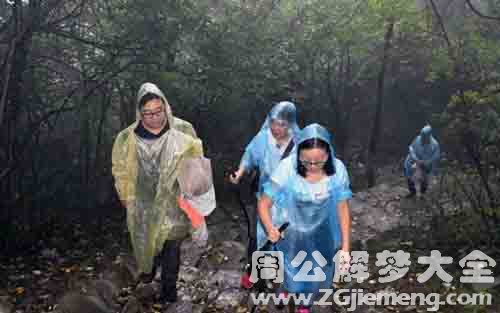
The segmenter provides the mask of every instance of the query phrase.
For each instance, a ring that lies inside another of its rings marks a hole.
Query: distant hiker
[[[240,162],[239,169],[230,176],[230,181],[234,184],[238,184],[245,173],[249,173],[256,169],[258,182],[255,192],[258,200],[262,192],[264,184],[268,182],[272,173],[277,167],[281,160],[290,154],[295,148],[296,140],[299,130],[297,123],[296,112],[296,107],[292,102],[284,101],[276,104],[268,114],[266,119],[260,130],[246,147],[245,152]],[[251,262],[253,252],[257,249],[256,229],[257,225],[257,216],[256,207],[246,211],[248,222],[248,235],[249,239],[247,252],[248,262]],[[245,288],[251,288],[252,284],[249,279],[251,267],[249,263],[246,270],[241,279],[241,286]]]
[[[180,264],[180,242],[190,234],[191,226],[189,218],[179,207],[177,199],[180,194],[178,178],[181,161],[203,155],[201,140],[197,138],[194,128],[190,123],[173,116],[170,105],[161,90],[153,83],[144,83],[139,89],[137,97],[137,121],[119,133],[114,144],[112,154],[112,171],[115,181],[115,186],[122,204],[127,210],[127,222],[134,254],[138,264],[141,280],[148,282],[154,278],[156,265],[162,263],[160,300],[165,303],[177,301],[176,283]]]
[[[420,194],[422,195],[426,193],[428,186],[428,176],[431,174],[436,174],[437,167],[440,156],[440,145],[432,135],[432,129],[430,125],[427,125],[421,129],[419,137],[418,135],[409,147],[409,152],[404,163],[404,174],[407,178],[408,182],[409,194],[405,197],[410,198],[416,196],[416,184],[420,183]]]

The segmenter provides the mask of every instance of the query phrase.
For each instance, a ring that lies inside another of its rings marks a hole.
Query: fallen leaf
[[[25,288],[23,287],[17,287],[15,290],[16,295],[20,295],[24,293],[25,292]]]
[[[249,309],[245,306],[240,305],[237,310],[237,313],[246,313],[248,310]]]

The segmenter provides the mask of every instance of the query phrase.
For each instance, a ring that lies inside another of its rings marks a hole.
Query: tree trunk
[[[134,95],[129,95],[127,91],[127,87],[126,85],[122,88],[120,87],[119,95],[120,97],[120,119],[121,129],[128,127],[135,119],[135,104],[134,100],[132,100],[131,104],[129,99],[136,99],[132,97]]]
[[[96,201],[100,200],[99,196],[103,189],[107,188],[101,188],[101,183],[102,179],[106,174],[104,171],[105,166],[103,165],[105,164],[102,151],[104,150],[102,146],[103,144],[104,127],[107,115],[107,113],[111,106],[111,92],[107,88],[106,91],[102,93],[102,97],[100,117],[99,124],[98,122],[97,136],[95,148],[95,158],[93,170],[93,178],[94,182],[93,187],[93,192],[96,196]]]
[[[394,30],[394,20],[390,19],[388,23],[385,35],[381,68],[378,76],[377,89],[377,97],[375,117],[372,129],[367,158],[366,174],[368,187],[373,187],[376,182],[376,167],[375,163],[377,150],[377,145],[379,140],[383,107],[384,87],[386,69],[389,57],[389,52],[391,48],[391,41]]]
[[[338,93],[337,106],[339,106],[336,119],[338,127],[336,137],[337,139],[335,143],[337,147],[338,155],[345,157],[347,144],[349,135],[350,119],[353,106],[347,103],[347,99],[350,99],[348,94],[351,83],[351,69],[350,48],[348,46],[343,49],[340,76],[340,85],[338,88]]]

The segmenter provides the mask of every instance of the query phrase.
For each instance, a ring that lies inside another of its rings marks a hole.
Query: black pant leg
[[[180,241],[174,240],[167,240],[164,244],[162,251],[161,258],[162,269],[161,276],[161,297],[163,301],[174,302],[177,300],[177,290],[176,285],[179,271],[180,267]]]
[[[251,267],[252,260],[252,255],[257,249],[257,240],[256,236],[257,230],[257,211],[256,206],[252,205],[247,207],[247,211],[248,223],[247,228],[248,226],[248,236],[247,257],[249,266],[248,270],[250,273],[252,266]]]
[[[427,178],[425,178],[421,183],[420,190],[422,194],[426,193],[428,186]]]
[[[411,178],[408,178],[408,186],[409,192],[414,194],[415,192],[416,194],[416,189],[415,184]]]

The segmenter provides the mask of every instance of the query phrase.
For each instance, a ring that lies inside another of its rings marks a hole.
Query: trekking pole
[[[258,295],[259,294],[266,290],[266,280],[264,279],[259,279],[254,285],[252,288],[253,290],[254,288]],[[280,238],[277,242],[272,242],[271,240],[267,240],[267,242],[260,248],[256,251],[270,251],[276,243],[282,239],[281,235]],[[280,226],[278,230],[282,235],[289,225],[289,222],[286,222]],[[257,305],[253,305],[253,306],[250,311],[250,313],[254,313],[257,307]]]

